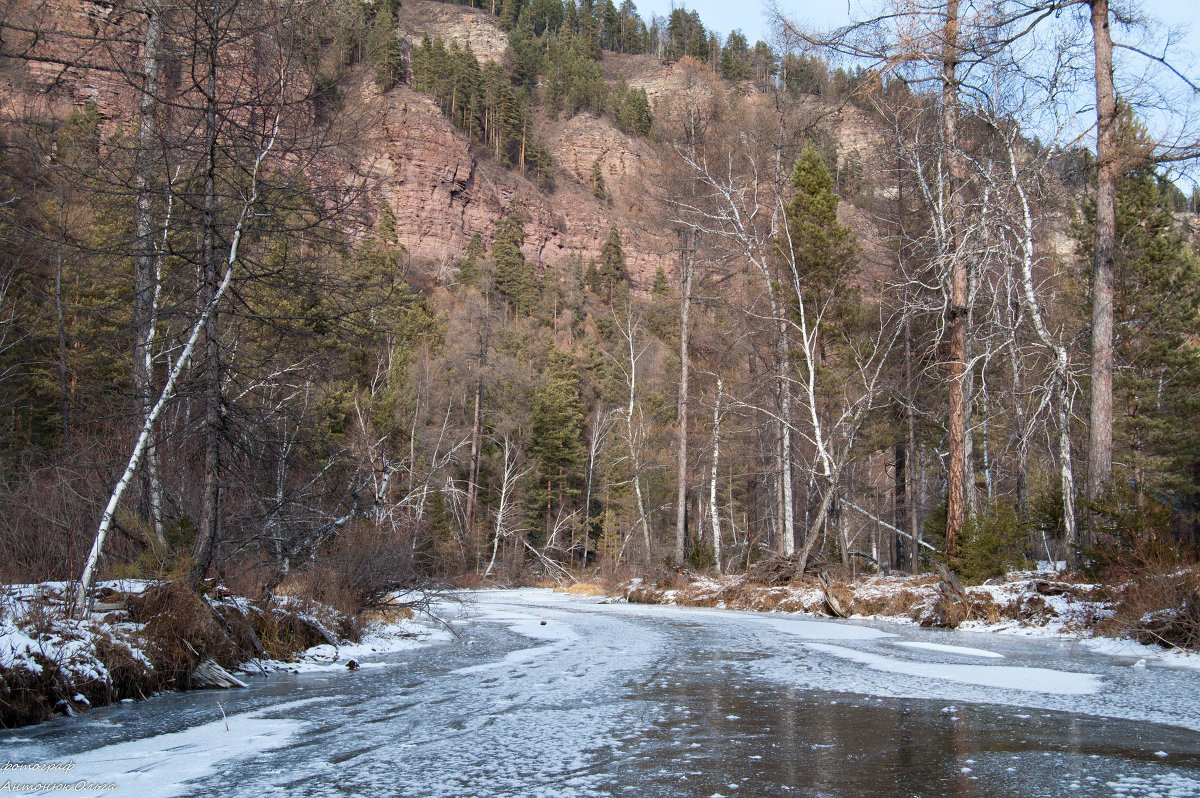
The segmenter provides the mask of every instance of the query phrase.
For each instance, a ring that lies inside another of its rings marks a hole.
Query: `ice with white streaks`
[[[901,641],[894,644],[898,646],[964,656],[986,658],[1003,658],[1004,655],[993,651],[972,647],[948,645],[921,641]]]
[[[806,647],[850,660],[880,671],[988,687],[1065,695],[1082,695],[1098,693],[1103,681],[1094,674],[1028,667],[995,665],[960,664],[938,662],[913,662],[856,650],[840,646],[808,642]]]
[[[1091,795],[1185,794],[1186,785],[1200,782],[1200,697],[1186,672],[1170,668],[1133,669],[1120,660],[1055,641],[1000,638],[886,625],[624,604],[606,605],[545,590],[475,592],[471,619],[457,626],[462,638],[444,645],[377,656],[387,666],[353,673],[343,670],[255,679],[250,690],[219,694],[231,728],[226,733],[212,694],[179,695],[22,731],[30,740],[5,752],[15,758],[81,762],[73,777],[120,779],[119,795],[142,798],[141,771],[152,772],[171,785],[165,795],[246,798],[401,795],[421,798],[460,796],[670,796],[801,795],[806,796],[894,794],[898,784],[921,796],[992,794],[1026,798],[1068,794]],[[188,752],[197,770],[171,767],[178,750]],[[1028,689],[1035,679],[1055,693]],[[1148,718],[1175,724],[1175,728],[1143,722]]]

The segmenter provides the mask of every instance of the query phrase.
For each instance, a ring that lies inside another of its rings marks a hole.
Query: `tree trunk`
[[[222,391],[220,365],[220,345],[217,308],[213,307],[209,323],[205,326],[204,401],[203,438],[204,442],[204,466],[201,517],[193,554],[194,562],[189,580],[196,585],[207,575],[221,534],[220,456],[222,417]],[[202,294],[206,306],[211,304],[215,295],[218,273],[215,253],[216,223],[216,160],[217,150],[216,75],[217,63],[215,30],[209,44],[209,73],[206,80],[205,143],[205,164],[202,253]]]
[[[478,363],[479,372],[475,390],[470,457],[470,472],[465,516],[466,534],[470,535],[473,529],[478,493],[482,444],[482,409],[484,382],[484,371],[486,367],[490,325],[490,310],[488,296],[484,294],[484,316]]]
[[[905,318],[905,378],[907,399],[906,418],[908,449],[910,458],[917,454],[915,415],[915,390],[913,377],[911,320]],[[915,575],[920,572],[920,545],[918,503],[912,487],[912,480],[909,480],[908,487],[909,492],[907,526],[910,536],[910,560],[911,572]]]
[[[949,236],[945,243],[951,262],[952,296],[949,323],[951,373],[950,377],[949,444],[947,463],[947,507],[946,552],[953,553],[966,520],[966,383],[967,265],[958,250],[962,233],[963,213],[959,192],[962,184],[963,167],[958,152],[958,84],[956,72],[959,55],[958,40],[959,0],[947,0],[942,59],[942,127],[950,173],[947,200],[949,211]]]
[[[677,462],[676,522],[673,562],[677,566],[682,566],[686,558],[686,516],[685,503],[687,484],[687,461],[688,451],[687,442],[689,378],[689,316],[694,272],[695,232],[689,229],[684,232],[683,253],[683,271],[681,283],[680,340],[680,379],[678,401]]]
[[[64,204],[60,199],[58,218],[58,235],[55,260],[55,304],[58,356],[58,369],[60,400],[60,425],[63,448],[68,445],[70,429],[71,403],[64,311],[64,289],[63,285],[65,224],[64,215]]]
[[[133,385],[141,423],[148,417],[153,403],[153,355],[152,346],[157,310],[157,258],[153,243],[153,150],[157,133],[156,116],[162,22],[157,0],[146,0],[145,11],[147,19],[142,55],[142,83],[138,117],[137,145],[134,168],[135,215],[134,292],[133,321],[134,330]],[[142,515],[149,515],[157,544],[165,545],[161,500],[162,488],[157,463],[156,433],[152,430],[147,446],[143,479],[145,509]]]
[[[720,450],[720,427],[721,421],[720,410],[723,388],[722,380],[718,376],[717,383],[717,395],[713,417],[713,449],[710,479],[710,509],[712,526],[714,559],[718,575],[722,572],[721,549],[721,532],[717,494],[718,469]]]
[[[1091,398],[1088,455],[1087,498],[1095,502],[1111,480],[1113,437],[1113,265],[1116,239],[1115,198],[1117,172],[1115,130],[1117,114],[1113,75],[1113,46],[1111,36],[1108,0],[1090,0],[1095,59],[1095,78],[1097,110],[1097,154],[1098,170],[1094,246],[1091,348]],[[1072,554],[1073,565],[1079,565],[1077,554]]]
[[[780,412],[779,429],[778,484],[777,498],[780,510],[778,517],[781,553],[785,556],[791,556],[795,551],[794,510],[792,475],[791,414],[791,385],[788,370],[789,347],[785,320],[777,316],[779,328],[777,342],[777,353],[779,374]]]
[[[894,445],[894,499],[895,503],[894,516],[894,523],[897,528],[904,528],[907,511],[906,507],[907,495],[907,448],[902,440]],[[896,532],[891,534],[895,541],[893,550],[899,552],[902,545]],[[893,565],[898,568],[901,563],[893,559]]]

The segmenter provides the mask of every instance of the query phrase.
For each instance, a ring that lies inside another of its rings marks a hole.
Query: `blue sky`
[[[645,0],[637,3],[640,12],[645,18],[652,14],[667,15],[673,6],[682,6],[699,11],[702,19],[708,28],[714,28],[723,36],[735,29],[741,29],[751,42],[769,35],[762,3],[757,0],[742,0],[736,3],[725,0],[693,0],[689,2],[674,0]],[[781,0],[780,4],[795,20],[811,23],[821,27],[836,27],[850,20],[850,11],[855,11],[860,18],[868,16],[872,8],[877,8],[881,3],[861,0]],[[1141,7],[1148,16],[1161,20],[1171,26],[1188,26],[1192,29],[1188,41],[1195,60],[1200,60],[1200,4],[1195,0],[1143,0]]]
[[[731,30],[740,29],[751,43],[758,39],[769,40],[770,34],[762,0],[691,0],[684,2],[677,0],[635,0],[643,17],[669,14],[672,7],[681,6],[698,11],[705,25],[726,37]],[[1140,7],[1145,16],[1160,23],[1179,37],[1172,49],[1172,63],[1200,84],[1200,0],[1141,0]],[[883,5],[883,0],[779,0],[780,7],[795,21],[815,28],[828,30],[849,23],[852,14],[859,19],[868,18]],[[1148,112],[1147,121],[1152,131],[1178,129],[1180,118],[1189,117],[1200,119],[1200,96],[1189,97],[1182,84],[1172,78],[1167,81],[1187,108],[1173,103],[1174,122],[1163,122],[1167,117]],[[1146,63],[1141,57],[1125,51],[1118,51],[1116,57],[1128,68],[1144,67]],[[1194,174],[1176,175],[1185,186],[1190,186],[1197,170],[1194,165],[1188,171]],[[1081,98],[1081,122],[1089,115],[1088,98]],[[1149,49],[1156,49],[1162,42],[1154,40],[1141,43]],[[1115,38],[1121,39],[1123,32],[1118,27]]]

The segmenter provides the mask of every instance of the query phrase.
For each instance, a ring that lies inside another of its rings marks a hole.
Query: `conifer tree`
[[[615,225],[611,230],[601,250],[601,254],[597,269],[598,281],[600,285],[606,292],[607,302],[612,303],[613,289],[625,281],[625,258],[619,233]]]
[[[807,146],[796,162],[791,180],[795,193],[787,208],[788,260],[793,260],[806,296],[819,308],[832,301],[835,315],[844,315],[857,304],[857,297],[851,286],[851,280],[857,272],[857,249],[851,229],[837,220],[838,197],[833,190],[833,180],[819,152],[812,146]]]
[[[497,224],[492,254],[495,265],[495,283],[498,291],[519,316],[521,308],[528,308],[535,298],[536,284],[532,270],[520,249],[527,235],[525,228],[526,218],[523,206],[518,202],[513,202]]]
[[[667,296],[670,292],[669,284],[663,267],[660,264],[656,269],[655,275],[651,291],[652,295],[658,298]]]
[[[462,285],[474,286],[479,279],[480,261],[484,258],[485,252],[481,236],[476,232],[471,237],[459,266],[460,270],[458,280]]]
[[[1178,491],[1194,508],[1198,494],[1192,476],[1200,457],[1200,438],[1189,419],[1197,408],[1190,389],[1200,378],[1200,352],[1194,343],[1200,331],[1200,264],[1177,229],[1170,207],[1170,189],[1152,167],[1141,165],[1116,180],[1116,248],[1113,261],[1114,295],[1114,437],[1119,461],[1126,472],[1121,482],[1130,484],[1141,499],[1150,491],[1167,487]],[[1118,138],[1133,152],[1148,145],[1149,137],[1126,107],[1118,116]],[[1085,203],[1085,225],[1075,230],[1082,254],[1089,259],[1092,255],[1095,200]]]
[[[607,202],[611,200],[607,190],[604,179],[599,157],[593,163],[592,169],[591,188],[592,195],[598,199]]]
[[[375,81],[380,90],[386,92],[402,80],[406,71],[403,47],[396,33],[396,20],[389,3],[384,3],[376,14],[375,20],[367,41],[367,49],[370,58],[375,67]]]
[[[530,451],[538,462],[534,486],[529,492],[539,512],[543,512],[547,530],[552,522],[554,505],[574,499],[577,495],[583,455],[583,431],[585,411],[579,396],[579,377],[570,354],[554,348],[549,355],[550,364],[541,384],[532,397]]]

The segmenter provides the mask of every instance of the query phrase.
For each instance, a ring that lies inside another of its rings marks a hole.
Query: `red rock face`
[[[524,255],[540,267],[560,264],[576,253],[586,261],[597,256],[613,225],[620,231],[627,259],[627,270],[636,290],[648,290],[657,268],[671,269],[670,238],[646,222],[646,199],[637,195],[645,160],[651,156],[605,121],[586,116],[542,126],[555,164],[555,190],[547,195],[516,171],[502,168],[487,155],[473,152],[463,135],[454,130],[430,99],[401,86],[382,97],[362,100],[383,105],[380,125],[371,132],[369,148],[361,166],[374,177],[378,185],[368,192],[368,204],[389,201],[396,217],[398,239],[414,257],[454,265],[476,231],[489,244],[497,221],[515,199],[524,205],[529,220]],[[592,164],[598,160],[613,201],[611,206],[591,195]],[[364,221],[373,220],[378,206],[368,209]],[[363,86],[362,94],[371,94],[373,87]]]
[[[607,120],[584,114],[569,120],[542,120],[534,134],[549,147],[554,164],[555,191],[546,194],[517,171],[501,167],[486,153],[475,151],[428,97],[401,85],[381,97],[364,70],[345,92],[346,111],[371,121],[356,141],[357,170],[325,164],[349,189],[359,185],[361,197],[344,221],[352,238],[376,222],[380,202],[389,202],[396,216],[398,238],[414,257],[443,265],[456,265],[472,235],[478,232],[489,245],[496,223],[511,202],[520,199],[529,218],[524,254],[540,268],[557,264],[576,254],[585,262],[597,256],[613,225],[619,229],[634,290],[648,290],[657,267],[673,270],[672,235],[656,228],[645,177],[653,171],[654,152],[648,144],[620,133]],[[106,136],[134,119],[138,95],[133,86],[139,55],[134,45],[83,53],[77,37],[50,36],[32,52],[43,60],[0,59],[0,120],[9,124],[31,119],[62,119],[89,101],[97,102]],[[117,33],[134,42],[140,35],[141,16],[83,0],[53,0],[22,18],[28,27],[94,36]],[[453,26],[464,13],[473,37],[504,37],[487,16],[443,4],[420,3],[448,18],[439,22]],[[592,168],[599,163],[612,204],[591,196]],[[5,53],[22,52],[20,36],[7,36]],[[82,62],[95,68],[65,67],[54,60]],[[481,59],[491,53],[482,47]]]

